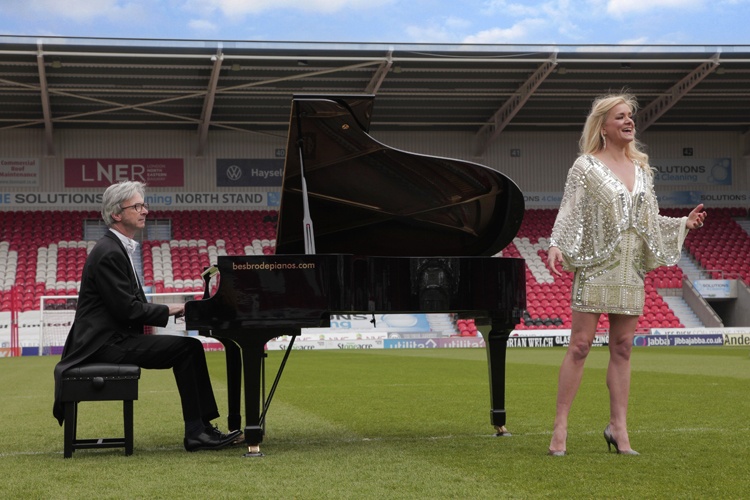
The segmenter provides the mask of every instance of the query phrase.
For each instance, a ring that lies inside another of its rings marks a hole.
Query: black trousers
[[[202,343],[196,338],[167,335],[131,335],[115,334],[112,338],[87,360],[87,362],[106,362],[126,364],[133,364],[145,369],[163,369],[172,368],[180,395],[184,420],[188,422],[200,419],[206,424],[220,416],[214,396]]]

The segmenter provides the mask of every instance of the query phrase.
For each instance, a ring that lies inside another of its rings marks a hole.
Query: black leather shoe
[[[230,431],[224,435],[217,426],[207,426],[205,431],[206,433],[219,439],[220,440],[230,439],[234,443],[236,442],[238,437],[242,436],[242,431],[238,430]]]
[[[232,444],[234,438],[225,436],[223,439],[213,434],[205,431],[196,436],[190,437],[185,437],[184,442],[184,446],[187,451],[191,452],[203,450],[217,450],[222,449]]]

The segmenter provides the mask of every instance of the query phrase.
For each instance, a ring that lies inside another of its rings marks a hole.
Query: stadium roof
[[[292,94],[376,94],[372,128],[380,130],[459,130],[476,132],[480,151],[505,130],[580,130],[594,96],[626,88],[638,96],[642,108],[638,116],[640,130],[750,130],[750,46],[534,45],[471,45],[144,40],[0,36],[0,130],[15,128],[45,128],[49,142],[56,128],[135,128],[196,130],[204,142],[210,130],[275,131],[286,134]]]

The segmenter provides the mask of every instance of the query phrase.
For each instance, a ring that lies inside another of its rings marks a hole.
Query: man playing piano
[[[75,318],[65,344],[61,360],[55,368],[56,394],[53,414],[62,426],[64,418],[63,408],[59,400],[60,380],[64,371],[78,364],[96,362],[133,364],[145,369],[173,369],[181,400],[185,429],[184,447],[189,451],[224,448],[233,442],[241,431],[224,434],[209,423],[219,415],[210,380],[202,343],[196,338],[167,335],[144,335],[144,326],[166,326],[170,316],[178,317],[184,314],[184,304],[153,304],[148,302],[135,272],[131,256],[137,245],[133,238],[137,232],[145,227],[148,205],[144,201],[145,185],[139,182],[127,181],[110,186],[104,193],[102,203],[102,216],[109,230],[97,243],[88,256],[83,270]]]

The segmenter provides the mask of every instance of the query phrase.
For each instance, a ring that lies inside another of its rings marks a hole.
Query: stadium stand
[[[572,282],[572,273],[566,273],[562,278],[553,276],[546,268],[548,236],[551,232],[556,213],[554,209],[527,210],[521,227],[513,243],[501,253],[506,257],[521,257],[527,260],[527,308],[518,329],[545,329],[570,328],[570,293]],[[738,208],[713,208],[710,212],[710,222],[703,231],[691,231],[684,244],[689,256],[704,273],[704,278],[721,279],[740,279],[750,284],[749,264],[747,257],[750,253],[750,236],[737,221],[748,218],[748,209]],[[663,297],[671,295],[669,290],[680,290],[685,276],[680,266],[657,268],[646,276],[646,305],[638,326],[640,330],[657,327],[683,327],[684,325]],[[661,213],[671,216],[684,216],[686,210],[665,208]],[[607,317],[602,317],[598,326],[602,331],[609,328]]]
[[[739,208],[719,208],[711,211],[711,223],[706,225],[705,231],[690,232],[684,246],[702,268],[706,270],[712,279],[741,279],[746,283],[750,284],[750,262],[747,257],[750,253],[750,236],[737,221],[737,219],[746,219],[748,215],[747,210]]]
[[[7,311],[13,309],[23,311],[39,309],[39,298],[43,295],[76,295],[87,253],[96,241],[84,241],[84,226],[87,221],[99,221],[99,213],[95,211],[22,211],[0,212],[0,310]],[[197,210],[193,211],[152,211],[148,219],[157,224],[168,219],[170,229],[164,239],[149,239],[142,241],[140,258],[143,284],[156,292],[203,291],[200,272],[218,255],[269,254],[274,252],[277,212],[272,210],[245,211],[233,210]],[[50,214],[61,223],[49,224]],[[60,309],[67,305],[64,299],[59,300]]]
[[[168,230],[156,231],[141,244],[141,277],[145,286],[157,293],[182,292],[202,292],[204,286],[199,274],[220,255],[258,255],[274,253],[277,212],[273,210],[153,210],[149,216],[150,222],[169,221]],[[16,300],[16,311],[38,310],[40,295],[76,295],[86,255],[95,242],[83,240],[85,220],[98,220],[99,214],[93,211],[74,211],[53,214],[60,224],[49,225],[49,212],[38,211],[0,212],[0,310],[7,311],[13,308],[12,297]],[[546,268],[548,238],[556,215],[555,209],[531,209],[526,211],[522,225],[514,241],[501,254],[506,257],[518,257],[526,259],[527,307],[518,329],[553,329],[570,327],[570,295],[572,273],[556,278]],[[737,222],[748,218],[747,208],[713,208],[710,213],[710,222],[704,230],[690,232],[685,243],[686,254],[707,277],[743,280],[750,285],[750,234]],[[680,265],[655,269],[646,276],[646,307],[639,323],[639,329],[658,327],[682,327],[682,323],[664,298],[665,291],[680,289],[686,276]],[[460,336],[477,336],[477,330],[473,320],[457,320],[456,331]],[[683,215],[684,210],[666,208],[662,213],[673,216]],[[599,329],[608,330],[608,321],[604,316],[599,323]],[[69,305],[61,298],[57,306],[64,308]]]

